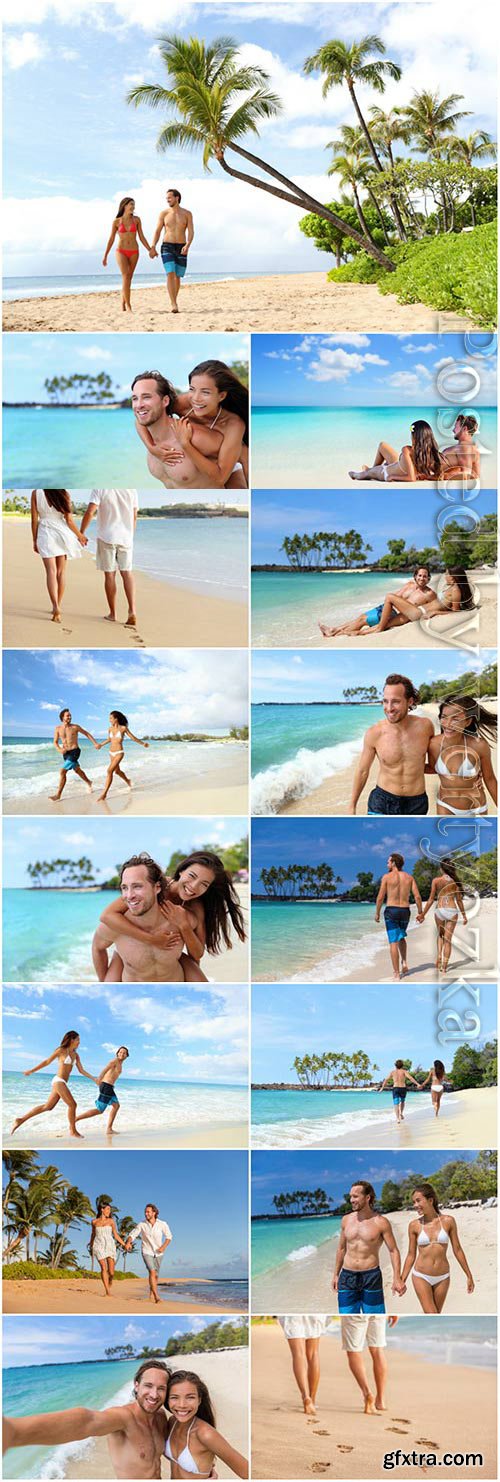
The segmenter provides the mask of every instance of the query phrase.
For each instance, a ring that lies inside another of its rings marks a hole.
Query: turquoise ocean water
[[[247,749],[244,743],[233,742],[229,745],[215,740],[207,744],[180,742],[150,742],[147,750],[133,743],[127,742],[125,768],[135,786],[165,783],[172,787],[188,787],[195,773],[201,784],[209,772],[218,774],[222,785],[226,768],[238,757],[244,768]],[[37,801],[53,792],[58,778],[60,764],[51,738],[16,736],[3,739],[3,794],[6,811],[14,807],[19,800],[29,798]],[[96,786],[104,783],[109,754],[106,749],[98,753],[82,736],[80,765]],[[78,779],[70,776],[67,783],[67,789],[75,785],[80,794],[83,785]],[[96,739],[104,739],[105,729],[94,725]],[[53,806],[47,802],[47,812]]]
[[[110,292],[113,288],[118,293],[121,287],[121,273],[107,269],[95,274],[81,274],[53,276],[25,277],[6,276],[3,281],[3,298],[5,302],[34,298],[55,297],[66,295]],[[235,272],[223,274],[215,272],[197,273],[189,269],[188,283],[223,283],[253,277],[265,276],[267,272]],[[160,261],[155,271],[145,273],[138,270],[134,275],[133,288],[146,288],[160,285],[165,287],[165,275]]]
[[[153,1124],[155,1136],[164,1133],[167,1145],[170,1132],[186,1132],[215,1123],[246,1122],[248,1101],[246,1086],[222,1084],[218,1082],[186,1082],[151,1078],[140,1080],[123,1073],[117,1089],[120,1102],[119,1129],[146,1141]],[[23,1114],[49,1094],[52,1075],[39,1073],[28,1079],[20,1072],[3,1072],[3,1124],[5,1133],[9,1132],[15,1116]],[[44,1127],[51,1136],[67,1136],[67,1112],[61,1101],[53,1112],[30,1122],[38,1141]],[[81,1112],[94,1108],[98,1088],[73,1071],[71,1086]],[[81,1051],[95,1074],[99,1074],[106,1059],[103,1049],[90,1041]],[[97,1120],[90,1125],[93,1135],[97,1128]],[[29,1140],[19,1134],[24,1145]],[[103,1131],[106,1118],[104,1114],[102,1121]]]
[[[328,778],[351,764],[361,749],[363,733],[375,720],[376,708],[368,705],[288,704],[267,704],[252,705],[252,814],[268,815],[278,811],[288,802],[306,796]]]
[[[96,981],[91,956],[91,940],[102,910],[112,897],[108,891],[86,892],[49,892],[44,890],[7,888],[3,890],[4,929],[3,941],[4,953],[4,980],[9,981],[73,982]]]
[[[413,421],[422,418],[431,424],[440,448],[454,445],[451,430],[455,416],[461,408],[402,406],[330,407],[286,406],[254,407],[252,415],[252,483],[255,488],[331,489],[348,486],[348,471],[373,462],[380,439],[388,441],[398,453],[402,446],[410,441],[410,426]],[[494,409],[473,407],[474,413],[481,422],[477,439],[482,451],[482,482],[484,488],[496,487],[496,414]],[[437,430],[438,414],[451,418],[450,432],[443,435]],[[377,493],[377,482],[361,486]],[[416,496],[413,486],[408,486],[407,494],[410,500]],[[394,486],[397,500],[401,499],[401,490]],[[383,485],[384,492],[390,490],[391,485]],[[258,377],[255,391],[258,395]]]
[[[256,1090],[251,1093],[252,1144],[254,1148],[282,1148],[305,1147],[349,1134],[354,1146],[357,1132],[370,1128],[375,1136],[378,1127],[385,1130],[393,1124],[394,1116],[391,1092],[333,1091],[284,1091]],[[411,1094],[407,1097],[405,1115],[409,1122],[418,1109],[428,1105],[427,1098]],[[446,1107],[457,1099],[447,1094]]]
[[[330,1216],[298,1219],[275,1219],[268,1221],[253,1221],[251,1227],[252,1276],[256,1277],[272,1271],[287,1261],[299,1261],[307,1258],[307,1252],[312,1253],[312,1248],[317,1248],[337,1235],[341,1225],[341,1219]]]
[[[375,906],[371,904],[333,904],[326,902],[292,902],[287,904],[254,900],[252,904],[252,979],[256,981],[303,981],[320,982],[343,981],[358,968],[367,966],[386,943],[385,927],[374,923]]]
[[[121,1362],[110,1360],[103,1363],[60,1363],[17,1368],[3,1368],[3,1401],[5,1413],[16,1416],[81,1406],[92,1408],[106,1408],[114,1404],[127,1403],[132,1397],[132,1380],[138,1366],[138,1360]],[[65,1478],[67,1465],[90,1451],[94,1443],[90,1440],[70,1443],[59,1448],[31,1447],[11,1450],[3,1460],[3,1477],[8,1478]],[[50,1333],[50,1324],[46,1321],[47,1338]]]
[[[313,574],[281,572],[253,572],[251,580],[252,600],[252,642],[257,647],[295,646],[301,643],[319,645],[323,642],[318,625],[320,621],[332,626],[346,622],[381,602],[389,591],[396,591],[408,581],[408,572],[344,573],[317,573]],[[439,588],[439,578],[435,575],[430,582],[433,587]],[[369,638],[359,640],[362,645],[369,644]]]

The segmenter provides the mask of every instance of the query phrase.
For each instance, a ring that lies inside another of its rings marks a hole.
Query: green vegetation
[[[478,1153],[473,1162],[466,1162],[459,1159],[452,1159],[432,1174],[430,1181],[435,1189],[441,1206],[446,1206],[453,1201],[484,1199],[497,1195],[497,1157],[494,1151],[485,1150]],[[398,1209],[412,1207],[412,1192],[418,1184],[429,1181],[429,1176],[416,1171],[399,1181],[387,1180],[383,1186],[376,1206],[379,1211],[387,1214]],[[342,1214],[350,1211],[350,1204],[346,1194]]]
[[[446,697],[473,695],[482,700],[497,696],[497,662],[485,666],[479,675],[473,671],[469,670],[454,679],[443,678],[429,682],[422,682],[419,686],[420,699],[422,703],[441,700]]]
[[[3,1195],[3,1210],[5,1243],[3,1253],[3,1278],[14,1280],[17,1276],[29,1279],[57,1279],[63,1276],[93,1276],[94,1260],[91,1256],[91,1273],[80,1266],[76,1252],[70,1247],[67,1237],[70,1230],[88,1223],[95,1217],[99,1202],[109,1202],[122,1239],[126,1239],[135,1222],[130,1215],[121,1215],[110,1194],[97,1194],[94,1205],[78,1187],[62,1177],[56,1165],[49,1164],[40,1169],[37,1155],[31,1149],[2,1153],[7,1180]],[[24,1244],[25,1259],[11,1261],[11,1257]],[[38,1250],[42,1238],[48,1242],[44,1250]],[[126,1253],[120,1248],[125,1272]]]
[[[352,1088],[372,1082],[379,1068],[364,1051],[360,1050],[349,1055],[343,1052],[329,1051],[323,1052],[319,1055],[315,1053],[295,1057],[293,1064],[301,1085],[312,1088],[333,1086]]]
[[[2,1274],[4,1281],[14,1281],[19,1279],[52,1281],[73,1279],[100,1280],[100,1275],[76,1264],[71,1263],[71,1268],[63,1265],[55,1269],[49,1265],[45,1265],[40,1257],[39,1261],[29,1260],[18,1260],[4,1265]],[[118,1281],[139,1279],[134,1272],[115,1271],[114,1279]]]
[[[374,561],[369,562],[368,553],[373,549],[354,528],[343,534],[335,531],[331,532],[296,533],[285,537],[280,548],[286,556],[289,570],[310,572],[337,569],[345,570],[360,565],[369,570],[381,570],[390,572],[413,571],[416,566],[427,564],[431,571],[444,570],[451,565],[462,565],[467,569],[495,564],[497,549],[497,515],[493,513],[475,519],[470,510],[463,515],[468,525],[461,524],[459,519],[449,521],[439,538],[438,545],[419,548],[406,544],[405,537],[388,538],[386,551]]]
[[[475,322],[487,328],[495,327],[497,303],[497,239],[496,222],[488,222],[460,235],[448,235],[401,244],[389,249],[395,268],[394,273],[388,278],[366,253],[359,253],[353,261],[329,271],[328,280],[335,282],[377,282],[381,293],[395,293],[401,303],[425,303],[434,308],[472,316]]]
[[[36,887],[51,885],[60,888],[79,888],[97,885],[91,860],[87,857],[82,857],[78,860],[66,859],[45,860],[27,863],[27,872]]]
[[[284,1216],[297,1215],[305,1216],[310,1215],[329,1215],[334,1213],[331,1200],[323,1189],[319,1188],[314,1191],[303,1191],[285,1192],[272,1197],[272,1201],[277,1213]]]
[[[100,404],[121,400],[113,384],[112,377],[106,372],[102,371],[95,375],[76,373],[68,377],[55,375],[50,378],[46,378],[43,383],[51,404],[59,406],[69,402],[83,404],[87,403]]]
[[[375,701],[379,698],[377,685],[358,685],[348,687],[343,689],[343,695],[346,700],[356,699],[356,703],[367,703]]]
[[[322,862],[318,866],[302,865],[295,863],[288,866],[262,868],[258,875],[266,896],[271,899],[290,901],[297,899],[335,898],[343,902],[360,903],[375,902],[380,885],[380,878],[376,879],[371,871],[358,871],[356,884],[341,893],[336,888],[342,881],[342,877],[336,874],[328,863]],[[493,849],[487,853],[474,855],[466,851],[462,853],[454,852],[453,859],[465,893],[470,896],[477,893],[481,899],[497,895],[497,850]],[[424,900],[428,898],[433,878],[441,873],[440,862],[420,857],[413,868],[414,877]]]
[[[341,882],[341,877],[335,874],[327,863],[322,863],[315,867],[306,865],[293,864],[287,867],[281,866],[261,869],[259,877],[264,887],[266,895],[275,899],[290,900],[300,898],[330,898],[335,896],[337,884]]]
[[[291,537],[285,537],[281,546],[286,555],[292,569],[326,569],[337,566],[344,570],[361,563],[366,565],[368,553],[373,547],[365,543],[358,531],[351,530],[342,535],[337,532],[316,532],[313,536],[295,534]]]
[[[248,1343],[248,1321],[239,1317],[227,1322],[214,1321],[208,1324],[202,1331],[180,1334],[169,1339],[164,1347],[145,1345],[141,1348],[130,1344],[119,1344],[105,1348],[106,1358],[130,1359],[134,1358],[141,1361],[147,1358],[164,1358],[178,1354],[200,1353],[239,1347],[246,1347]]]
[[[477,893],[480,898],[494,897],[497,893],[497,850],[493,849],[482,854],[453,851],[453,862],[466,894],[471,896]],[[413,874],[424,900],[428,898],[433,878],[441,872],[438,862],[420,857],[414,868]]]
[[[87,888],[91,886],[96,888],[120,890],[120,865],[116,865],[116,873],[108,881],[98,882],[95,877],[94,868],[90,859],[82,856],[79,860],[63,859],[31,862],[27,864],[27,872],[36,888],[40,888],[52,885],[60,888]],[[210,852],[218,855],[227,870],[233,873],[248,867],[248,838],[244,838],[234,844],[222,847],[220,844],[208,843],[201,846],[204,852]],[[185,856],[181,851],[175,851],[165,868],[165,874],[170,877]],[[248,727],[232,728],[231,735],[235,734],[235,739],[244,740],[248,739]],[[203,739],[213,740],[213,737],[201,738],[193,733],[191,740],[196,741]]]
[[[345,226],[356,226],[357,218],[356,208],[352,205],[344,194],[340,200],[335,200],[328,203],[328,209],[338,218],[339,224],[336,226],[312,212],[308,213],[298,223],[304,235],[313,239],[317,250],[334,254],[338,269],[347,258],[348,254],[353,257],[360,253],[365,254],[362,244],[354,241],[346,236]],[[387,213],[370,204],[365,204],[364,214],[367,231],[373,241],[380,247],[391,240],[392,222]],[[378,270],[379,266],[372,258],[368,259]]]

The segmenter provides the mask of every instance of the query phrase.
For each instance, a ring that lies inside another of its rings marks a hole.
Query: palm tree
[[[65,1238],[69,1229],[73,1225],[78,1225],[94,1216],[94,1212],[90,1199],[76,1186],[68,1186],[64,1196],[59,1203],[55,1212],[56,1231],[54,1237],[54,1252],[53,1265],[54,1269],[58,1268],[63,1251]]]
[[[372,240],[369,227],[363,212],[358,190],[358,184],[363,178],[363,170],[359,158],[355,152],[346,153],[336,152],[334,140],[333,142],[334,151],[332,161],[327,171],[328,176],[334,175],[338,177],[341,188],[349,188],[352,192],[359,222],[362,230],[367,237]]]
[[[14,1150],[12,1151],[4,1151],[2,1155],[3,1166],[9,1176],[3,1194],[2,1207],[4,1214],[8,1209],[14,1183],[20,1184],[24,1182],[28,1183],[39,1171],[39,1167],[36,1154],[30,1150]]]
[[[259,67],[238,65],[238,47],[232,38],[221,36],[208,45],[196,38],[184,39],[174,34],[159,37],[158,48],[172,85],[166,88],[160,84],[142,84],[131,89],[126,100],[136,106],[144,103],[154,109],[163,109],[175,117],[161,128],[156,145],[160,153],[172,148],[201,148],[204,166],[208,171],[211,159],[215,158],[225,173],[304,210],[312,211],[350,236],[388,271],[394,271],[394,265],[378,248],[302,188],[264,160],[245,149],[238,141],[250,133],[257,134],[260,121],[276,117],[282,110],[281,100],[269,87],[269,75]],[[261,180],[228,164],[225,154],[229,149],[278,181],[286,190]]]
[[[443,140],[443,144],[447,147],[447,152],[450,159],[465,163],[470,167],[474,166],[475,160],[485,158],[496,158],[497,152],[497,146],[491,135],[484,130],[475,130],[465,138],[453,135],[448,139]],[[476,217],[472,195],[469,201],[471,212],[472,225],[476,226]]]
[[[456,126],[464,117],[469,116],[469,111],[460,111],[456,109],[456,104],[461,101],[463,95],[452,94],[440,100],[438,92],[424,91],[420,93],[414,92],[411,103],[401,108],[400,113],[407,121],[416,152],[429,154],[439,161],[443,158],[445,143],[449,143],[449,135],[455,132]],[[448,231],[447,197],[444,186],[441,192],[441,206],[443,217],[443,230]]]
[[[386,77],[399,81],[401,77],[401,69],[398,64],[385,57],[385,45],[377,35],[368,35],[350,46],[340,40],[334,39],[321,46],[303,65],[306,75],[318,70],[324,74],[322,97],[326,97],[332,87],[346,84],[369,150],[376,168],[382,173],[383,167],[359,103],[355,89],[355,83],[366,84],[383,95]]]

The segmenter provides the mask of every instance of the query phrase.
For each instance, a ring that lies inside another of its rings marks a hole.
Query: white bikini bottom
[[[52,1081],[53,1088],[58,1083],[62,1084],[66,1086],[67,1082],[63,1077],[59,1076],[55,1076]]]
[[[458,911],[454,908],[441,907],[436,909],[435,914],[435,919],[438,921],[450,921],[458,919]]]
[[[431,1085],[431,1091],[436,1094],[442,1094],[444,1090],[444,1085],[440,1083],[436,1083]]]
[[[478,816],[487,814],[488,808],[488,804],[486,803],[471,809],[459,809],[439,798],[439,806],[443,808],[454,816],[466,818],[470,816]]]
[[[432,1287],[433,1287],[442,1282],[450,1279],[450,1272],[437,1276],[433,1276],[425,1274],[420,1271],[414,1270],[414,1278],[418,1278],[423,1280]]]

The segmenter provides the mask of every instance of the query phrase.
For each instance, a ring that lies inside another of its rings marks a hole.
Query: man
[[[54,745],[63,758],[58,791],[55,795],[50,795],[50,800],[59,802],[66,785],[68,773],[72,771],[82,779],[91,792],[93,784],[79,765],[81,749],[78,743],[78,737],[80,733],[91,741],[97,751],[99,747],[92,734],[83,727],[72,721],[71,711],[67,708],[60,711],[59,724],[55,726],[54,737]]]
[[[332,1286],[332,1290],[337,1292],[339,1315],[360,1313],[371,1315],[385,1313],[385,1308],[382,1275],[379,1264],[379,1252],[384,1243],[389,1253],[393,1272],[392,1291],[402,1296],[407,1288],[402,1281],[400,1255],[389,1219],[375,1211],[375,1190],[367,1180],[359,1180],[352,1185],[349,1196],[352,1212],[342,1218]]]
[[[435,599],[436,593],[429,583],[430,569],[425,566],[415,567],[412,578],[398,589],[398,594],[409,602],[419,607],[431,602]],[[375,627],[380,621],[384,603],[380,603],[374,608],[339,626],[329,627],[325,624],[320,622],[319,627],[324,637],[333,637],[342,635],[351,636],[357,636]],[[404,625],[407,620],[393,610],[392,627]]]
[[[410,918],[410,899],[412,894],[417,906],[417,922],[423,922],[422,899],[414,877],[404,870],[404,856],[394,851],[387,860],[388,872],[382,877],[376,903],[375,922],[380,922],[380,913],[383,902],[387,901],[384,911],[384,919],[388,937],[393,974],[393,979],[398,981],[408,973],[406,935]]]
[[[93,962],[99,981],[156,982],[176,982],[184,980],[180,959],[184,944],[180,931],[168,929],[160,906],[166,895],[166,882],[162,870],[148,854],[144,853],[132,857],[123,864],[120,873],[121,894],[128,906],[123,916],[123,930],[116,934],[102,921],[94,934],[92,946]],[[127,936],[127,920],[137,919],[146,932],[161,933],[165,945],[158,945],[158,938],[150,944],[145,936],[144,943]],[[115,942],[116,950],[111,965],[108,956],[108,948]]]
[[[186,272],[188,252],[194,237],[193,213],[181,207],[181,193],[174,187],[166,192],[167,209],[160,213],[152,245],[154,251],[163,232],[163,240],[161,246],[161,257],[167,277],[167,287],[172,313],[179,313],[177,301],[181,282]]]
[[[399,1320],[397,1316],[388,1316],[374,1315],[370,1316],[355,1315],[341,1317],[342,1348],[347,1355],[348,1366],[363,1395],[365,1414],[372,1415],[386,1410],[385,1393],[387,1377],[387,1362],[385,1357],[386,1337],[386,1324],[393,1328]],[[363,1360],[363,1351],[365,1344],[369,1349],[373,1370],[375,1393],[370,1389]]]
[[[115,1476],[120,1479],[161,1479],[161,1467],[168,1427],[168,1416],[164,1408],[170,1371],[162,1361],[148,1359],[139,1366],[134,1379],[134,1397],[131,1402],[99,1411],[80,1407],[16,1419],[4,1418],[3,1442],[4,1452],[11,1447],[28,1446],[55,1446],[88,1439],[107,1436],[110,1457]]]
[[[115,1085],[122,1072],[125,1060],[129,1057],[128,1047],[120,1046],[114,1056],[101,1073],[98,1083],[98,1096],[95,1103],[95,1108],[79,1114],[74,1121],[98,1117],[108,1110],[107,1134],[112,1133],[115,1120],[120,1107],[120,1103],[116,1094]]]
[[[144,1215],[144,1220],[138,1223],[130,1233],[126,1245],[127,1252],[131,1250],[134,1242],[140,1234],[141,1240],[141,1254],[147,1269],[149,1278],[150,1298],[155,1304],[159,1304],[158,1287],[158,1276],[160,1271],[162,1255],[172,1241],[172,1235],[168,1224],[164,1221],[159,1219],[159,1209],[151,1203],[145,1206]]]
[[[478,422],[476,417],[471,414],[467,415],[460,413],[456,419],[453,429],[453,436],[458,446],[451,446],[444,449],[441,454],[445,467],[445,477],[453,477],[462,476],[468,479],[480,479],[480,452],[473,440],[474,436],[478,429]]]
[[[410,679],[395,672],[386,678],[383,693],[384,718],[370,727],[365,734],[363,748],[354,776],[350,813],[354,815],[359,798],[366,784],[375,758],[379,761],[379,773],[377,783],[368,796],[367,814],[423,815],[428,812],[429,802],[425,789],[425,767],[429,744],[434,734],[433,722],[425,718],[412,716],[410,712],[419,702],[419,696]]]
[[[407,1092],[407,1081],[411,1082],[417,1091],[421,1089],[420,1085],[405,1067],[402,1059],[397,1059],[394,1066],[378,1089],[381,1093],[385,1089],[392,1077],[392,1097],[396,1121],[398,1125],[404,1120],[404,1109]]]
[[[116,602],[117,590],[116,571],[120,573],[128,605],[128,614],[125,627],[135,627],[137,622],[135,607],[135,583],[132,570],[133,558],[133,543],[137,520],[138,504],[137,490],[132,489],[93,489],[81,525],[81,532],[85,533],[93,517],[97,514],[96,534],[97,538],[96,569],[104,573],[104,586],[109,610],[104,620],[116,622]]]

